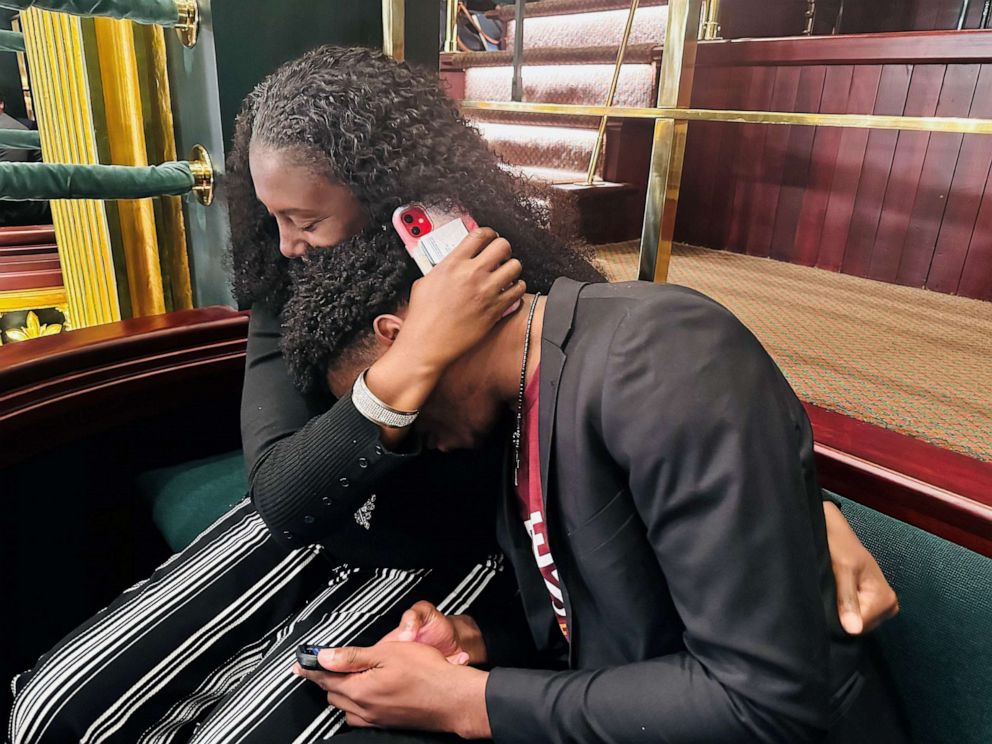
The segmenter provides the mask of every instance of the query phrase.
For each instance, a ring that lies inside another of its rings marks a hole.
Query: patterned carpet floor
[[[992,303],[888,284],[762,258],[689,246],[677,246],[673,254],[669,280],[704,292],[729,308],[755,333],[781,367],[802,400],[985,461],[992,462]],[[637,269],[637,243],[622,243],[596,247],[597,258],[612,281],[634,279]]]

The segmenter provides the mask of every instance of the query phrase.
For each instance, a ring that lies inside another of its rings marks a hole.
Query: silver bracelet
[[[421,411],[407,412],[399,411],[388,406],[370,391],[365,381],[366,369],[357,377],[352,390],[352,401],[358,411],[368,420],[383,427],[400,429],[408,427],[414,423]]]

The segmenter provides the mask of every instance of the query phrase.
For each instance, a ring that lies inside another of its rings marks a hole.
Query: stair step
[[[526,18],[602,11],[607,10],[626,9],[630,7],[630,0],[542,0],[538,3],[528,3],[526,9]],[[494,13],[504,21],[511,21],[515,16],[515,5],[503,5]],[[667,5],[667,0],[640,0],[639,8]]]
[[[598,180],[591,184],[584,183],[586,172],[556,169],[514,166],[508,169],[532,179],[550,184],[555,195],[548,202],[554,221],[556,204],[567,204],[578,219],[577,229],[579,238],[590,244],[610,243],[636,238],[640,233],[643,196],[637,188],[629,184],[609,182]]]
[[[628,9],[617,9],[530,18],[524,20],[524,48],[574,48],[592,45],[618,47],[621,42],[628,15]],[[640,7],[636,13],[628,45],[649,44],[662,44],[665,36],[668,9],[666,5],[651,7]],[[515,21],[509,21],[504,36],[507,48],[512,48],[515,30]]]
[[[523,101],[550,103],[595,105],[604,105],[615,66],[609,64],[578,64],[574,65],[536,65],[523,67]],[[511,100],[513,71],[511,66],[499,67],[475,67],[465,71],[464,99],[499,102]],[[641,107],[653,105],[656,97],[655,66],[648,64],[627,64],[621,71],[614,101],[615,106]]]
[[[619,43],[566,48],[560,47],[543,47],[525,48],[523,54],[523,65],[558,65],[615,64]],[[488,52],[469,52],[441,53],[440,58],[440,70],[463,70],[481,67],[512,66],[513,60],[512,50]],[[628,44],[624,59],[625,64],[641,63],[646,64],[661,60],[662,46],[656,43]]]
[[[534,127],[542,126],[555,127],[566,125],[571,128],[584,129],[597,128],[601,117],[589,116],[570,116],[566,118],[559,116],[526,112],[472,109],[463,111],[463,115],[472,123],[476,125],[487,122],[503,124],[513,124]]]
[[[562,168],[515,164],[505,164],[509,170],[532,179],[558,187],[582,183],[586,177],[586,171]]]
[[[490,147],[502,158],[509,163],[553,169],[581,172],[584,177],[595,143],[597,133],[595,129],[555,126],[535,126],[474,121]]]

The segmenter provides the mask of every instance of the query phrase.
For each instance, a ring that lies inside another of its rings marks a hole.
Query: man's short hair
[[[327,370],[357,343],[368,338],[375,318],[381,314],[394,312],[407,302],[412,285],[421,275],[396,234],[376,228],[370,230],[335,247],[309,250],[304,258],[294,263],[292,294],[282,313],[283,331],[282,349],[288,368],[296,386],[305,392],[325,384]]]

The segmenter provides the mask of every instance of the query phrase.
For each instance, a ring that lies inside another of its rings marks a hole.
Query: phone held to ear
[[[471,216],[462,211],[446,211],[429,207],[419,203],[412,203],[395,209],[392,220],[393,225],[411,256],[425,276],[453,250],[478,224]],[[523,302],[519,301],[505,311],[502,317],[507,317],[521,307]]]
[[[411,256],[425,276],[444,258],[473,230],[478,226],[474,219],[463,211],[446,211],[429,207],[419,203],[412,203],[395,209],[392,220],[393,225]]]
[[[296,654],[297,661],[303,669],[314,671],[327,671],[318,663],[318,655],[321,650],[332,648],[331,646],[325,646],[308,644],[304,644],[297,647]]]

